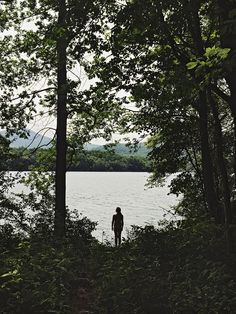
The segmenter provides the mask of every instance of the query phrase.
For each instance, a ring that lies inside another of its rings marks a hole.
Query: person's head
[[[119,207],[117,207],[116,210],[117,213],[121,213],[121,208]]]

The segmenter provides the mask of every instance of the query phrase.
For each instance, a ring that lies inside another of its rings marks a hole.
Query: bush
[[[192,226],[184,222],[180,228],[171,223],[165,228],[155,229],[150,226],[144,228],[134,227],[132,237],[126,241],[119,250],[108,247],[104,247],[94,250],[94,274],[97,279],[97,301],[98,313],[156,314],[175,313],[183,314],[196,313],[233,313],[236,306],[236,287],[235,272],[232,266],[232,256],[228,256],[225,252],[224,241],[221,228],[206,222],[196,222]]]
[[[50,232],[48,238],[43,236],[37,229],[42,230],[36,225],[37,230],[29,237],[22,238],[14,234],[12,226],[6,226],[2,227],[0,238],[0,244],[1,250],[0,255],[1,264],[0,287],[1,313],[6,314],[34,314],[58,313],[62,314],[73,313],[71,297],[73,293],[75,279],[79,277],[81,273],[86,270],[86,260],[88,259],[89,247],[93,241],[91,233],[94,229],[96,224],[85,217],[79,219],[75,216],[71,216],[67,221],[67,232],[68,236],[63,243],[57,243],[52,240]]]

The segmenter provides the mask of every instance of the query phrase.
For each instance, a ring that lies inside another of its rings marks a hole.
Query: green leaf
[[[18,273],[18,271],[16,270],[12,271],[11,271],[0,276],[0,278],[3,278],[17,275]]]
[[[193,61],[186,64],[188,70],[189,70],[193,69],[197,67],[198,63],[197,61]]]

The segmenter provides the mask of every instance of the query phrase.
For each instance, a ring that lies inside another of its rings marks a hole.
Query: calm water
[[[93,234],[101,241],[105,239],[111,240],[113,236],[111,229],[111,224],[112,216],[115,212],[116,207],[121,207],[124,218],[124,231],[121,236],[126,236],[127,232],[131,225],[136,225],[143,226],[146,224],[152,224],[157,225],[158,221],[161,220],[170,208],[177,203],[177,198],[173,195],[168,195],[169,190],[168,185],[172,176],[167,181],[165,186],[148,189],[145,185],[149,176],[149,173],[133,172],[67,172],[67,206],[71,209],[75,209],[83,215],[98,223],[97,229]],[[27,193],[29,189],[19,184],[15,189],[16,193],[23,191]]]
[[[67,175],[67,205],[72,209],[77,209],[81,214],[85,215],[94,221],[98,222],[97,230],[93,233],[100,241],[103,238],[111,239],[113,235],[111,229],[111,220],[117,206],[121,207],[125,223],[125,230],[130,228],[131,225],[139,225],[152,224],[156,225],[170,207],[176,204],[178,199],[173,195],[167,195],[169,191],[168,185],[169,179],[164,187],[148,189],[145,186],[149,173],[105,172],[69,172]]]

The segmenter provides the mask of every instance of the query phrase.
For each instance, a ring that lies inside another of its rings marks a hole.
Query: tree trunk
[[[66,29],[66,5],[65,0],[58,0],[58,30],[59,36],[57,40],[57,58],[58,62],[57,69],[57,81],[58,85],[57,94],[57,124],[56,155],[56,183],[55,220],[54,232],[56,238],[63,238],[65,235],[66,202],[66,136],[67,114],[66,110],[67,98],[67,72],[66,65],[67,57],[66,50],[67,46]]]
[[[200,119],[199,120],[200,135],[201,143],[202,165],[202,173],[206,199],[210,212],[211,216],[214,217],[216,222],[219,222],[220,216],[220,208],[219,203],[217,200],[217,196],[215,190],[215,185],[213,173],[213,168],[210,150],[209,145],[209,141],[208,136],[209,138],[208,123],[208,114],[206,94],[203,92],[199,92],[199,106],[198,110]]]
[[[215,136],[216,147],[217,153],[217,161],[221,179],[222,192],[223,192],[225,221],[226,226],[227,226],[232,223],[232,217],[230,199],[230,194],[231,196],[230,190],[227,170],[224,157],[223,142],[222,130],[221,123],[219,119],[219,115],[217,106],[209,91],[209,100],[214,120]]]
[[[208,108],[207,97],[206,91],[199,91],[199,104],[198,108],[199,116],[199,123],[201,144],[202,164],[202,176],[203,182],[206,201],[212,217],[214,217],[216,222],[218,223],[220,219],[221,213],[220,205],[217,197],[216,188],[215,190],[214,172],[211,155],[209,141],[208,118]],[[200,57],[203,56],[205,51],[201,31],[200,16],[199,18],[200,1],[191,0],[188,4],[187,10],[188,14],[188,24],[193,41],[196,50],[196,54]],[[201,80],[195,77],[195,74],[192,75],[198,86],[199,86]]]
[[[233,169],[234,173],[234,186],[236,189],[236,71],[234,75],[234,73],[232,73],[227,77],[227,81],[230,91],[230,103],[229,103],[234,124],[233,129],[234,138],[233,142],[234,152]],[[236,41],[236,38],[235,39]]]
[[[226,80],[230,90],[230,97],[229,104],[233,118],[234,122],[234,179],[234,183],[236,188],[236,66],[235,62],[236,42],[236,37],[234,25],[235,25],[235,16],[232,14],[233,10],[236,10],[236,2],[228,0],[218,0],[219,15],[220,29],[220,36],[221,44],[222,48],[229,48],[231,49],[228,62],[231,62],[230,67],[227,68]]]

